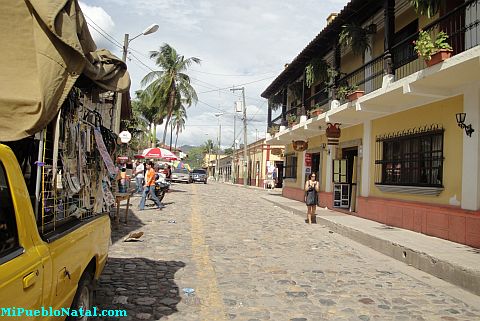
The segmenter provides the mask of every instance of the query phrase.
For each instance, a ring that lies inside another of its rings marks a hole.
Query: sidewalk
[[[347,214],[317,207],[317,224],[325,225],[331,230],[379,252],[462,288],[480,296],[480,249],[474,248],[412,231],[389,226]],[[250,188],[264,191],[262,198],[284,209],[299,215],[302,219],[306,219],[306,208],[305,203],[283,197],[281,189],[266,190],[262,188],[246,186]],[[234,186],[244,187],[242,184]]]
[[[317,207],[317,223],[327,226],[333,231],[391,257],[478,295],[480,295],[480,250],[471,247],[415,232],[386,225],[347,214]],[[291,211],[306,219],[306,207],[304,203],[286,198],[281,195],[281,189],[265,192],[262,198],[286,210]]]

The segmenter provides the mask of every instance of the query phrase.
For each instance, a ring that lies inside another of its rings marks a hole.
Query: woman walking
[[[318,198],[319,186],[318,182],[316,180],[316,175],[315,173],[311,173],[308,178],[308,180],[305,184],[305,200],[307,207],[307,218],[308,224],[312,224],[312,216],[315,216],[316,207]]]

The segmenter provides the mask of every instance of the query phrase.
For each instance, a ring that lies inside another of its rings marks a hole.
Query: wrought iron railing
[[[441,30],[449,36],[448,41],[453,49],[452,56],[476,46],[480,43],[480,0],[470,0],[433,22],[424,27],[423,30],[429,32],[433,39]],[[414,49],[414,41],[418,38],[419,32],[415,32],[397,44],[392,47],[392,53],[396,80],[400,79],[425,68],[426,65],[423,59],[419,58]]]
[[[385,135],[376,137],[375,158],[375,184],[388,185],[412,186],[435,187],[443,187],[443,165],[444,157],[443,150],[444,146],[443,141],[444,129],[438,125],[433,125],[420,128],[415,128]]]
[[[382,54],[363,65],[352,72],[346,75],[339,79],[337,88],[343,86],[354,86],[363,91],[367,94],[381,88],[382,84],[384,63],[384,55]]]
[[[430,32],[434,38],[441,30],[449,35],[448,41],[453,49],[453,55],[463,52],[480,44],[480,0],[470,0],[424,27],[423,30]],[[341,77],[337,82],[335,88],[337,89],[342,86],[356,86],[359,90],[363,90],[366,94],[381,88],[384,74],[385,53],[361,66],[352,72]],[[398,80],[416,72],[426,68],[424,60],[419,58],[414,49],[414,41],[418,38],[419,32],[417,31],[393,46],[391,50],[393,65],[395,72],[395,80]],[[281,125],[286,125],[286,120],[288,115],[293,114],[299,115],[304,112],[314,109],[314,106],[321,106],[325,110],[329,110],[329,103],[332,98],[333,88],[329,88],[325,83],[311,96],[306,98],[304,107],[302,106],[291,108],[284,115],[282,114],[271,121],[272,124]]]

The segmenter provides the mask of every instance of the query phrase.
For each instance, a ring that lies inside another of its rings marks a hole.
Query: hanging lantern
[[[306,141],[299,140],[297,141],[292,141],[293,147],[294,150],[297,151],[301,152],[306,150],[307,148],[308,150],[308,142]]]
[[[341,130],[339,126],[341,125],[340,123],[336,123],[332,124],[333,123],[327,123],[326,134],[326,136],[328,141],[328,145],[338,145],[339,143],[339,138],[341,135]]]

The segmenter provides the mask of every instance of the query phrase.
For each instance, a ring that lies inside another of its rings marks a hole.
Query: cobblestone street
[[[174,184],[164,200],[166,208],[161,211],[149,207],[144,211],[137,210],[140,197],[133,197],[128,226],[122,223],[113,232],[109,260],[100,281],[97,297],[100,307],[126,309],[129,316],[118,320],[293,320],[297,321],[318,320],[480,320],[479,305],[473,306],[472,301],[480,302],[479,298],[433,277],[371,250],[337,234],[320,225],[306,225],[304,218],[275,206],[260,197],[266,191],[214,183],[205,185]],[[141,231],[145,233],[138,242],[123,242],[124,238],[133,231]]]

